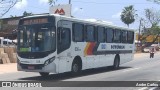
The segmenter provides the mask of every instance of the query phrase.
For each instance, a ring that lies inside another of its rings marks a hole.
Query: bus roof
[[[28,18],[40,17],[47,16],[52,16],[59,17],[67,19],[71,21],[79,22],[83,22],[92,24],[96,24],[102,26],[106,26],[110,28],[120,29],[124,30],[128,30],[135,31],[135,29],[127,28],[118,26],[105,23],[103,21],[99,20],[95,21],[91,21],[83,19],[79,19],[77,18],[64,16],[56,14],[42,14],[44,15],[39,15],[29,16],[21,18],[21,19]]]

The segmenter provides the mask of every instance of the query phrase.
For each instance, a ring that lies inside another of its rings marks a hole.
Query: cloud
[[[44,4],[48,4],[48,0],[39,0],[39,2],[41,5]]]
[[[120,18],[121,12],[119,12],[113,15],[112,14],[112,18]]]
[[[78,7],[77,7],[73,9],[73,13],[77,12],[79,9]]]
[[[27,0],[23,0],[18,2],[17,2],[15,6],[13,6],[17,9],[21,9],[26,7],[28,3]]]

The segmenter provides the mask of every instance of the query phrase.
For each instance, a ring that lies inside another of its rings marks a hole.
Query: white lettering
[[[142,83],[137,83],[136,86],[141,86],[143,87],[148,86],[146,84]]]
[[[158,87],[158,84],[154,83],[147,83],[147,86],[154,87]]]

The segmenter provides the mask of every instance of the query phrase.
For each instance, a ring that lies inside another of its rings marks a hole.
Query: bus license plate
[[[32,70],[36,68],[33,66],[27,66],[29,67],[27,68]]]

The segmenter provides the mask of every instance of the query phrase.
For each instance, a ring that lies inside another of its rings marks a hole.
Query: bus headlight
[[[55,60],[55,56],[45,61],[44,66],[46,66],[51,63]]]

